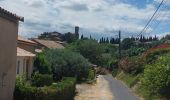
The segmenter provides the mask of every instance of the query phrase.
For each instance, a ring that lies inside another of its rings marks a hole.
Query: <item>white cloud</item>
[[[156,9],[154,5],[149,4],[144,8],[138,8],[129,4],[122,3],[116,0],[92,0],[94,1],[88,0],[47,0],[49,1],[43,0],[6,0],[4,1],[0,1],[0,6],[1,6],[10,11],[15,12],[19,15],[24,16],[25,18],[25,22],[20,25],[20,34],[22,34],[26,36],[34,36],[33,34],[38,35],[36,34],[41,33],[45,31],[55,31],[64,32],[71,31],[70,29],[77,25],[79,26],[88,32],[102,33],[109,34],[114,31],[121,30],[131,33],[137,33],[141,30],[155,10]],[[163,19],[165,20],[169,20],[169,16],[165,16],[167,17]],[[164,12],[166,13],[170,13],[170,12],[166,11]],[[148,30],[152,30],[151,26]],[[73,28],[72,31],[74,30]]]
[[[166,4],[170,4],[170,0],[164,0],[164,2],[162,3]],[[161,0],[153,0],[157,3],[161,3],[163,1]]]
[[[164,37],[168,34],[170,34],[170,32],[163,32],[165,33],[157,34],[155,35],[160,38],[160,39]]]

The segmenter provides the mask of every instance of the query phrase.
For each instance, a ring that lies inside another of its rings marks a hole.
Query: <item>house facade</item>
[[[28,77],[26,78],[30,78],[33,70],[34,61],[36,56],[36,52],[35,51],[37,47],[37,43],[36,43],[32,41],[27,39],[20,36],[18,36],[17,50],[17,54],[16,69],[16,74],[18,75],[22,75],[24,74]]]
[[[24,18],[22,17],[20,17],[7,11],[0,7],[0,43],[1,47],[0,52],[0,100],[13,100],[13,93],[15,85],[16,73],[16,61],[17,55],[16,57],[17,47],[17,41],[18,31],[19,21],[24,21]]]
[[[36,57],[36,54],[43,51],[45,49],[62,49],[65,47],[62,44],[62,42],[58,42],[49,40],[36,39],[30,40],[25,38],[21,36],[18,36],[17,49],[17,53],[16,70],[16,74],[19,75],[26,75],[27,78],[30,78],[34,68],[34,61]]]

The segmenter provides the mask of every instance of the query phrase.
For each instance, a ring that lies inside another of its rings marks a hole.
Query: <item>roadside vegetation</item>
[[[116,72],[113,72],[113,76],[123,81],[124,82],[131,88],[140,96],[147,100],[166,100],[170,98],[169,96],[170,88],[170,62],[169,64],[170,58],[170,47],[169,43],[167,43],[169,35],[159,40],[153,41],[152,40],[149,44],[141,46],[143,45],[142,44],[134,45],[134,43],[130,42],[128,43],[132,43],[133,46],[129,46],[130,44],[126,44],[126,41],[124,45],[128,45],[129,48],[123,48],[123,52],[127,55],[123,57],[122,58],[119,62],[119,68],[114,70],[116,70]],[[132,51],[133,49],[130,48],[136,48],[135,51]],[[131,51],[131,52],[129,55],[129,51]]]
[[[42,52],[38,54],[34,63],[34,69],[31,78],[27,78],[27,75],[17,76],[15,89],[14,94],[14,100],[73,100],[76,92],[76,84],[80,82],[84,82],[92,84],[95,80],[96,76],[96,72],[92,66],[92,59],[85,58],[88,56],[83,56],[83,54],[67,48],[63,49],[46,49]],[[72,48],[72,44],[67,44]],[[90,42],[92,41],[90,40],[86,40]],[[94,55],[98,57],[98,54]],[[79,41],[78,39],[75,43]],[[85,51],[89,49],[88,47]]]
[[[91,68],[91,66],[90,62],[81,55],[78,53],[73,52],[65,49],[61,50],[55,49],[57,50],[46,50],[42,53],[38,54],[34,64],[35,64],[34,74],[33,72],[31,79],[27,80],[25,76],[18,76],[16,82],[16,86],[14,95],[15,99],[16,100],[48,100],[46,99],[53,100],[72,100],[74,97],[76,88],[75,87],[77,82],[90,82],[95,79],[95,73],[94,69]]]
[[[95,82],[96,74],[106,74],[110,73],[116,78],[121,80],[127,84],[131,88],[140,96],[147,100],[164,99],[170,98],[168,94],[170,91],[170,44],[166,42],[168,42],[170,36],[167,36],[159,40],[156,36],[147,38],[143,36],[139,38],[127,38],[123,39],[122,44],[122,58],[118,60],[118,39],[111,38],[111,41],[107,38],[102,38],[98,41],[91,38],[90,39],[82,37],[81,35],[81,39],[75,40],[70,42],[66,45],[65,49],[51,49],[45,50],[37,55],[34,65],[35,66],[34,71],[30,79],[26,79],[21,76],[17,77],[16,84],[15,92],[14,94],[15,100],[20,100],[21,98],[25,100],[46,100],[47,98],[51,100],[65,100],[69,99],[74,98],[75,90],[75,84],[85,82],[91,84]]]

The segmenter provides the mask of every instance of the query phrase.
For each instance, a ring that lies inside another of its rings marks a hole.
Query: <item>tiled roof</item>
[[[35,57],[36,55],[30,52],[25,50],[18,47],[17,48],[17,56],[20,57]]]
[[[26,42],[29,43],[34,44],[38,44],[36,42],[29,40],[19,35],[18,36],[18,41]]]
[[[5,16],[15,19],[15,20],[24,21],[24,17],[17,16],[17,15],[10,12],[6,10],[1,7],[0,8],[0,15],[2,16],[6,15]]]
[[[37,39],[33,39],[34,41],[50,49],[63,49],[65,47],[63,45],[54,41],[48,40]]]

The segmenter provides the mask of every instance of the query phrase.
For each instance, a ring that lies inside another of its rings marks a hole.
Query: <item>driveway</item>
[[[114,98],[111,91],[109,86],[109,82],[103,77],[105,76],[99,76],[97,79],[97,83],[94,85],[85,84],[81,84],[76,86],[78,94],[77,95],[75,98],[75,100],[114,100]]]
[[[78,94],[75,96],[75,100],[139,100],[138,97],[135,96],[126,86],[122,84],[123,83],[115,79],[110,75],[99,75],[99,77],[97,79],[97,83],[94,85],[84,84],[80,84],[76,86]]]

